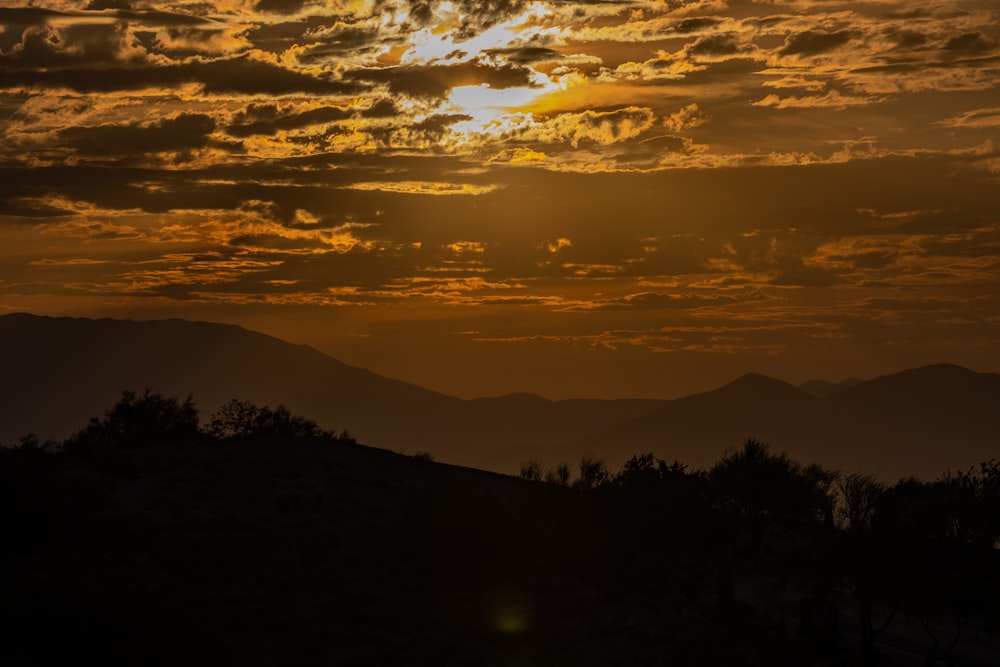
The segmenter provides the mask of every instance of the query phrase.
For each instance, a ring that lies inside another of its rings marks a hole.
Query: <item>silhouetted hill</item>
[[[663,656],[690,652],[708,658],[717,643],[710,637],[713,577],[679,568],[692,561],[686,545],[649,552],[642,570],[617,568],[632,553],[607,535],[622,531],[570,489],[425,461],[374,448],[300,440],[261,440],[107,452],[96,458],[0,453],[0,509],[6,546],[0,552],[0,620],[4,629],[0,663],[12,666],[57,665],[78,662],[111,665],[457,665],[544,664],[609,665],[626,655],[629,665],[657,665]],[[673,563],[671,596],[651,592],[638,578],[660,570]],[[741,650],[770,642],[780,649],[782,638],[773,632],[769,638],[748,634]],[[689,596],[683,617],[677,610],[684,594]]]
[[[855,461],[867,460],[871,468],[930,476],[933,470],[963,469],[977,462],[1000,456],[1000,374],[979,373],[955,365],[942,364],[913,369],[879,377],[830,396],[827,408],[830,424],[827,441],[831,447],[836,442],[846,457]]]
[[[799,385],[799,388],[816,397],[821,398],[825,398],[845,389],[852,387],[864,382],[864,380],[852,376],[837,383],[819,379],[811,380]]]
[[[2,374],[8,379],[0,390],[0,439],[6,441],[31,430],[43,436],[64,437],[115,401],[122,389],[154,388],[166,394],[184,396],[193,393],[204,417],[233,397],[263,404],[283,403],[299,413],[312,416],[330,428],[356,430],[377,443],[391,436],[394,425],[404,425],[412,434],[435,425],[438,415],[458,410],[461,400],[346,365],[307,346],[292,344],[235,326],[182,320],[144,321],[39,317],[14,313],[0,318],[0,343],[5,351]]]
[[[563,442],[651,410],[659,401],[553,401],[525,395],[466,401],[352,367],[304,345],[295,345],[235,326],[182,320],[140,321],[41,317],[24,314],[0,315],[0,349],[6,350],[0,365],[5,382],[0,387],[0,442],[9,443],[31,431],[43,437],[64,438],[116,401],[121,390],[152,388],[168,395],[193,395],[204,419],[229,399],[240,398],[261,405],[285,404],[295,413],[305,415],[332,429],[346,429],[361,441],[388,448],[431,452],[436,458],[463,464],[492,465],[516,471],[517,461],[495,453],[513,447],[532,448],[555,440]]]
[[[570,460],[587,450],[606,457],[615,466],[635,452],[652,451],[659,456],[703,467],[748,436],[767,442],[803,461],[815,461],[850,471],[879,472],[888,480],[911,474],[931,479],[945,469],[960,470],[997,456],[997,435],[1000,431],[1000,375],[976,372],[953,365],[931,365],[861,382],[824,397],[813,396],[802,389],[760,375],[747,375],[717,390],[667,402],[649,414],[622,422],[561,449],[559,454]]]
[[[705,466],[716,460],[724,449],[737,446],[748,436],[780,445],[800,424],[809,422],[817,399],[789,384],[758,374],[748,374],[718,389],[666,402],[649,414],[617,424],[599,433],[580,440],[567,449],[573,452],[588,451],[607,457],[613,466],[637,452],[651,451],[668,460],[676,459],[698,467]]]
[[[586,451],[603,458],[614,468],[634,454],[648,452],[702,467],[750,436],[770,443],[803,461],[815,461],[853,471],[879,471],[888,479],[903,475],[935,476],[945,469],[959,469],[996,456],[1000,419],[1000,376],[947,365],[928,366],[857,383],[807,383],[813,392],[758,374],[747,375],[715,390],[674,400],[551,400],[525,393],[466,401],[346,365],[316,350],[230,325],[174,320],[144,322],[41,317],[17,314],[0,316],[0,346],[7,351],[0,364],[5,381],[0,387],[0,442],[11,443],[26,432],[62,439],[117,400],[120,390],[152,388],[168,395],[193,395],[204,419],[233,397],[264,405],[283,404],[327,428],[347,430],[360,441],[396,450],[429,452],[438,460],[512,473],[532,458],[547,466],[562,462],[574,465]]]

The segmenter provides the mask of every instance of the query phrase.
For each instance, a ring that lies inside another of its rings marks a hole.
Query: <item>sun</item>
[[[447,0],[435,6],[433,19],[430,25],[411,34],[409,46],[400,57],[400,63],[406,65],[445,65],[467,63],[496,68],[508,67],[510,54],[524,47],[535,45],[559,29],[546,26],[544,19],[551,16],[551,10],[539,3],[531,3],[519,14],[482,30],[470,37],[461,29],[466,22],[462,12],[451,2]],[[552,77],[536,69],[530,69],[528,85],[499,88],[483,83],[453,87],[443,101],[432,110],[429,114],[461,114],[471,118],[457,124],[454,129],[461,134],[495,131],[512,115],[521,114],[525,108],[534,104],[542,97],[565,87],[564,77]]]

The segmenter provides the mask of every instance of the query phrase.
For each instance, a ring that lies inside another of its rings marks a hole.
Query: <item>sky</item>
[[[657,2],[485,0],[180,0],[0,1],[0,312],[142,319],[177,317],[234,323],[318,348],[352,365],[463,397],[530,391],[549,397],[672,397],[708,389],[752,370],[793,382],[875,375],[942,361],[1000,372],[1000,5],[994,0],[661,0]]]

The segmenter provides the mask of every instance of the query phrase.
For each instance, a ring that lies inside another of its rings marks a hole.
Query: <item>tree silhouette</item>
[[[838,484],[840,499],[837,509],[838,522],[843,531],[843,554],[841,566],[853,593],[861,632],[861,660],[866,663],[873,662],[875,642],[888,628],[899,608],[899,602],[892,593],[894,586],[889,583],[891,557],[887,554],[884,535],[877,531],[884,525],[886,508],[884,501],[887,490],[873,475],[855,473],[844,477]],[[876,600],[888,604],[887,609],[880,623],[875,622],[874,609]]]
[[[840,495],[840,502],[837,509],[837,514],[841,525],[846,532],[851,535],[861,535],[870,533],[880,499],[885,491],[884,486],[878,482],[874,474],[866,474],[854,473],[842,478],[838,483],[838,488]]]
[[[132,391],[123,391],[120,400],[100,417],[95,417],[80,431],[67,440],[65,447],[72,451],[127,448],[183,442],[193,442],[199,438],[198,423],[198,412],[190,395],[182,403],[175,397],[165,398],[160,393],[147,389],[140,396]]]
[[[905,544],[912,567],[902,570],[910,576],[900,584],[900,598],[908,613],[919,620],[932,644],[927,657],[929,663],[942,659],[949,664],[965,630],[978,621],[982,624],[997,616],[998,608],[1000,553],[1000,528],[998,521],[1000,494],[1000,470],[995,460],[964,472],[947,473],[931,483],[901,485],[911,496],[905,506],[912,510],[895,527],[905,529],[906,535],[893,535],[894,545]],[[951,635],[942,648],[942,625],[951,627]]]
[[[765,528],[769,526],[802,527],[821,522],[832,526],[834,502],[831,488],[837,474],[818,465],[802,466],[783,453],[774,453],[768,445],[751,438],[740,448],[728,451],[709,472],[710,488],[721,509],[728,514],[737,518],[749,528],[754,549],[758,550]]]

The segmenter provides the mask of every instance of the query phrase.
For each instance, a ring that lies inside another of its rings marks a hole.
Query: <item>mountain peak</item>
[[[786,382],[761,374],[752,372],[745,374],[711,393],[719,392],[736,393],[753,392],[780,393],[789,395],[804,394],[802,390]]]

